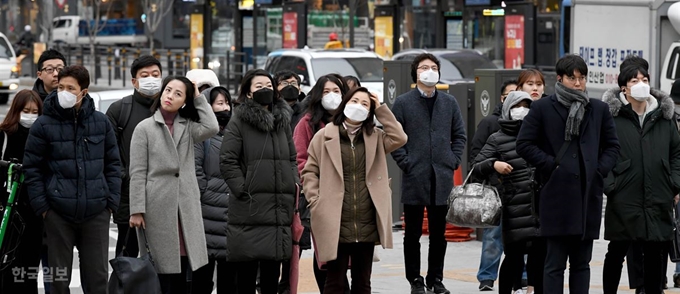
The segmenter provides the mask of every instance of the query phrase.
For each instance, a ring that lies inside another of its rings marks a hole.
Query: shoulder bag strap
[[[567,150],[567,149],[572,141],[569,141],[565,140],[557,154],[555,158],[556,167],[557,166],[559,166],[561,160],[565,154]]]
[[[5,153],[7,145],[8,138],[7,133],[3,131],[4,138],[3,143],[2,150],[2,154],[0,159],[4,158],[5,157]]]

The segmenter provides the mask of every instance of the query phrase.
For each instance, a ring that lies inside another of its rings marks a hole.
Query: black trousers
[[[372,270],[373,255],[375,246],[375,243],[362,242],[364,243],[339,243],[338,248],[337,259],[327,263],[328,270],[327,277],[324,289],[327,294],[340,294],[345,293],[345,288],[347,277],[347,272],[351,258],[351,285],[350,290],[351,294],[371,294],[371,285],[370,281]]]
[[[132,231],[128,237],[128,241],[126,245],[125,243],[126,235],[130,229],[129,224],[117,224],[118,231],[118,235],[116,245],[116,256],[118,256],[122,250],[125,244],[127,254],[123,256],[133,257],[137,257],[139,253],[139,248],[136,231]]]
[[[6,269],[0,272],[0,293],[15,293],[38,294],[38,280],[36,274],[36,278],[30,278],[26,275],[22,276],[17,276],[17,281],[11,269],[15,268],[22,269],[28,273],[34,274],[43,269],[39,268],[43,244],[43,224],[41,216],[37,216],[29,209],[18,209],[19,213],[24,221],[25,227],[22,235],[19,240],[18,247],[16,248],[15,259]],[[21,204],[14,207],[22,208]],[[4,240],[8,240],[8,235],[6,235]],[[7,246],[10,244],[5,244],[2,246]]]
[[[569,293],[589,293],[590,273],[590,269],[589,264],[592,257],[593,239],[587,239],[583,240],[580,236],[563,236],[559,237],[546,237],[546,255],[544,271],[544,292],[552,294],[560,294],[564,293],[564,273],[567,263],[567,259],[569,262]]]
[[[633,242],[626,256],[626,263],[628,271],[629,287],[631,289],[644,289],[644,266],[643,245],[639,242]],[[667,267],[668,263],[668,250],[664,250],[662,261],[661,269],[664,276],[662,280],[662,287],[667,285],[667,278],[665,275],[665,271]]]
[[[194,294],[208,294],[212,293],[214,284],[213,279],[215,272],[217,273],[217,284],[216,286],[217,294],[230,294],[237,293],[237,268],[235,263],[230,263],[223,259],[209,258],[208,264],[200,268],[193,273],[192,286]]]
[[[258,261],[240,262],[234,263],[238,272],[238,294],[251,294],[255,293],[257,284],[258,270],[259,268],[259,283],[261,294],[277,294],[278,283],[280,274],[281,261]]]
[[[444,261],[447,247],[447,242],[445,238],[446,219],[445,219],[448,208],[445,204],[441,206],[427,206],[428,216],[429,243],[428,260],[428,269],[426,281],[429,285],[437,279],[442,280],[443,276]],[[404,253],[406,277],[410,282],[421,276],[420,273],[421,256],[420,251],[420,239],[422,235],[422,229],[425,206],[413,205],[404,205],[405,236],[404,237]]]
[[[544,266],[546,254],[546,246],[545,242],[542,238],[538,238],[529,242],[516,242],[508,244],[504,244],[504,249],[505,257],[501,265],[499,276],[499,293],[509,293],[522,288],[522,275],[525,266],[524,255],[528,255],[526,267],[527,275],[527,284],[534,286],[534,294],[543,294],[543,282]]]
[[[319,291],[320,294],[324,294],[324,289],[327,277],[327,270],[323,270],[319,269],[318,264],[316,257],[316,254],[314,254],[313,261],[313,269],[315,278]],[[350,294],[350,288],[349,281],[346,276],[345,279],[345,291],[342,293],[349,294]]]
[[[662,282],[665,275],[665,269],[662,269],[662,261],[664,257],[664,246],[667,246],[667,242],[639,242],[642,247],[643,253],[643,275],[645,294],[658,294],[662,292]],[[605,294],[613,293],[617,293],[619,283],[623,266],[624,259],[630,247],[634,243],[631,241],[611,241],[608,246],[608,251],[606,254],[603,269],[603,288]]]
[[[74,246],[78,248],[80,264],[80,277],[84,293],[106,293],[108,277],[108,250],[109,236],[108,232],[111,215],[109,211],[105,210],[93,218],[82,223],[73,223],[66,220],[53,210],[49,210],[44,220],[44,226],[47,233],[48,251],[48,256],[50,268],[54,273],[54,280],[51,285],[51,294],[70,293],[69,286],[71,279]],[[66,270],[66,276],[59,276],[55,273],[60,270]]]
[[[161,287],[162,294],[181,294],[192,293],[191,289],[193,285],[192,280],[192,274],[188,260],[188,257],[182,255],[181,260],[181,273],[177,274],[158,274],[159,279]]]

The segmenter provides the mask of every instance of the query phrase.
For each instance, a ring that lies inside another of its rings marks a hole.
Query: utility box
[[[411,91],[412,80],[410,75],[411,69],[411,61],[384,61],[383,65],[384,97],[384,102],[391,110],[396,100],[396,97],[407,92]],[[393,221],[394,226],[401,227],[402,222],[401,218],[403,211],[403,206],[401,203],[401,190],[402,172],[391,156],[387,156],[388,171],[388,175],[391,179]]]
[[[522,71],[521,69],[477,69],[475,72],[475,90],[474,111],[472,113],[474,117],[474,127],[476,127],[482,119],[492,114],[497,105],[500,103],[501,90],[500,88],[503,83],[508,80],[517,80],[517,79]]]

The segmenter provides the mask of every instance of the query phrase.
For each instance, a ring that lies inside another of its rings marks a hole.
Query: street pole
[[[356,13],[357,0],[349,0],[349,47],[352,48],[355,46],[354,38],[355,36],[354,20]]]

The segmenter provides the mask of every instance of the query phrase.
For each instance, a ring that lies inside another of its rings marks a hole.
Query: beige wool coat
[[[146,224],[146,234],[157,271],[161,274],[181,273],[181,268],[178,221],[181,223],[187,256],[192,270],[196,270],[208,262],[207,249],[202,216],[199,189],[195,172],[194,143],[203,141],[215,135],[219,129],[218,123],[211,107],[202,94],[193,101],[198,112],[200,122],[195,122],[177,115],[173,124],[173,136],[169,131],[159,109],[151,117],[144,120],[136,127],[131,141],[130,158],[130,214],[142,213]],[[140,251],[143,251],[143,240],[140,240]]]
[[[337,259],[337,250],[339,242],[342,209],[344,194],[344,181],[343,177],[339,126],[329,123],[325,128],[317,132],[313,138],[308,149],[309,157],[301,175],[303,179],[305,196],[308,200],[311,213],[311,230],[317,246],[319,262],[327,262]],[[376,209],[376,221],[382,248],[392,248],[392,194],[388,177],[386,155],[406,144],[407,136],[401,126],[387,106],[383,105],[375,109],[376,118],[383,124],[384,131],[376,127],[374,132],[370,136],[363,132],[366,156],[366,184]]]

